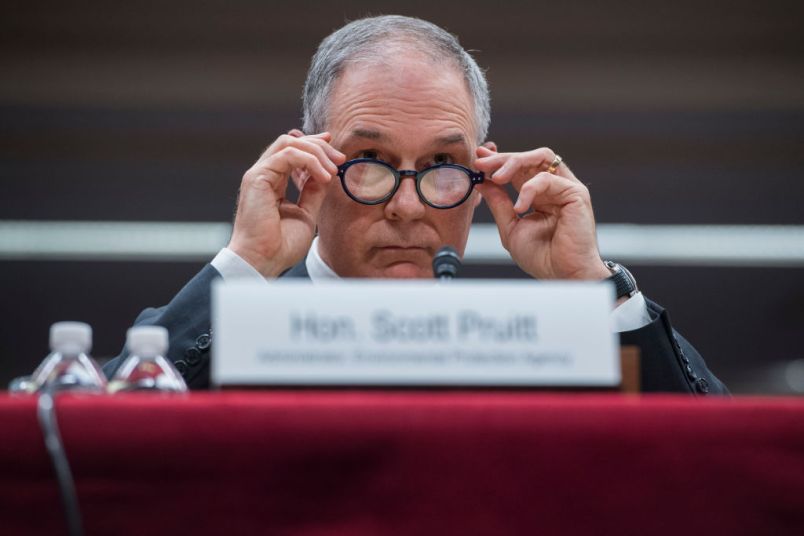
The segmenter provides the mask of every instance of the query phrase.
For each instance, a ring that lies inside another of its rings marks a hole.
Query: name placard
[[[424,282],[351,280],[314,284],[308,281],[282,280],[271,282],[217,282],[213,289],[213,334],[211,378],[215,385],[278,385],[608,386],[617,386],[621,380],[616,337],[608,327],[615,292],[608,284],[579,282],[481,281]]]

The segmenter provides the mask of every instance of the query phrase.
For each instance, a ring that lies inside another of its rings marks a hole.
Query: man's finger
[[[473,166],[478,170],[490,175],[494,173],[505,164],[507,160],[511,157],[511,153],[495,153],[479,146],[478,151],[479,155],[481,150],[485,151],[489,153],[476,159]]]
[[[311,217],[313,222],[317,221],[319,212],[327,193],[328,189],[326,185],[312,181],[308,181],[301,190],[298,202],[299,207],[305,210]]]
[[[523,182],[537,173],[546,170],[555,159],[556,155],[550,148],[544,147],[530,151],[512,154],[508,160],[492,174],[491,180],[498,184],[512,183],[517,191]]]
[[[562,162],[558,167],[555,174],[562,176],[574,181],[580,182],[565,162]]]
[[[514,209],[513,203],[508,194],[503,187],[493,183],[481,183],[476,188],[481,194],[483,199],[489,208],[491,212],[499,231],[501,240],[504,246],[507,244],[507,237],[510,232],[511,227],[515,224],[518,218],[517,214]]]
[[[487,158],[494,155],[499,154],[499,153],[484,146],[478,146],[476,149],[476,158],[479,159]]]
[[[319,137],[310,136],[303,138],[306,140],[321,147],[325,151],[328,156],[336,165],[340,165],[346,161],[346,156],[341,152],[336,149],[325,140]]]
[[[295,169],[302,169],[308,172],[311,177],[325,184],[329,182],[333,175],[329,170],[325,169],[318,157],[310,153],[295,147],[290,146],[285,148],[274,154],[265,162],[265,169],[281,177],[286,177]]]
[[[304,138],[296,138],[289,135],[285,135],[278,138],[273,148],[278,152],[288,147],[293,147],[313,155],[318,159],[324,169],[325,169],[332,175],[337,174],[337,166],[324,148],[319,142],[322,140],[308,137]],[[268,155],[269,158],[274,155]]]
[[[523,213],[533,207],[541,207],[553,205],[560,206],[571,202],[575,199],[588,197],[588,192],[582,184],[567,178],[545,172],[541,172],[523,184],[520,190],[518,198],[513,208],[516,213]]]

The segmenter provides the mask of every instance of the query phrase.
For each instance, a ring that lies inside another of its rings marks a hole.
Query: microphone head
[[[433,259],[433,267],[434,277],[438,279],[451,279],[455,277],[461,265],[461,260],[456,250],[450,246],[444,246],[438,250]]]

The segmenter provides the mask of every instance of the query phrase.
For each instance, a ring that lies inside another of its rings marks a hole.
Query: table
[[[635,534],[804,534],[804,401],[791,398],[704,398],[570,393],[422,391],[297,391],[198,392],[185,396],[134,394],[114,396],[58,395],[58,420],[74,473],[86,534]],[[0,531],[4,534],[61,534],[66,530],[57,488],[36,417],[34,398],[0,395]]]

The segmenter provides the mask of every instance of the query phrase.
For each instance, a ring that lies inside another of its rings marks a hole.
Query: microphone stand
[[[432,262],[434,277],[441,281],[451,280],[455,278],[461,266],[461,260],[456,250],[450,246],[444,246],[438,250],[434,257]]]

